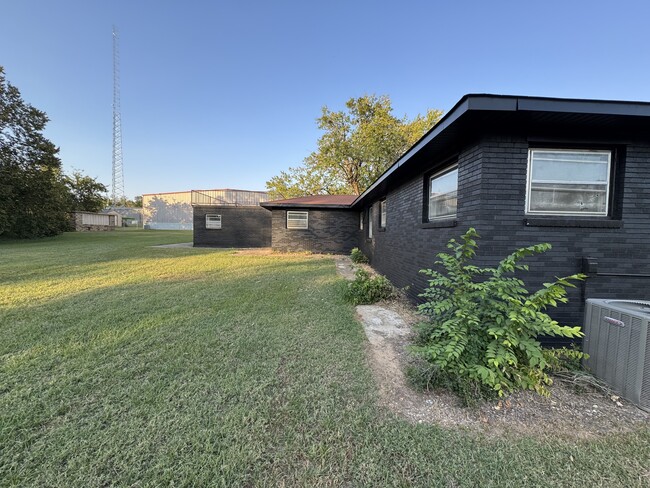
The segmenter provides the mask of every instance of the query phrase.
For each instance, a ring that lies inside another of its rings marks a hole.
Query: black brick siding
[[[597,258],[600,272],[615,273],[650,273],[650,194],[647,190],[647,183],[650,179],[650,147],[630,145],[625,150],[624,174],[619,171],[617,178],[623,179],[624,193],[618,197],[614,214],[622,215],[622,228],[525,226],[525,201],[528,143],[525,138],[493,136],[462,150],[458,158],[459,172],[457,227],[422,228],[423,210],[423,192],[426,172],[438,168],[423,168],[423,173],[387,193],[387,225],[385,231],[379,231],[378,199],[374,204],[374,240],[367,240],[367,220],[363,232],[358,231],[359,245],[370,258],[374,269],[387,276],[397,287],[409,287],[408,295],[416,301],[427,282],[417,271],[433,265],[436,253],[443,251],[449,238],[459,236],[470,227],[475,227],[482,236],[477,261],[479,265],[492,265],[517,248],[543,242],[550,242],[554,248],[543,255],[528,260],[531,270],[524,276],[531,292],[554,278],[580,272],[582,257]],[[625,298],[650,299],[650,278],[593,276],[569,294],[570,302],[550,312],[559,322],[582,325],[584,298]]]
[[[261,207],[207,206],[196,206],[193,210],[193,227],[194,247],[219,247],[230,248],[271,247],[271,216],[269,211]],[[222,216],[222,229],[206,229],[205,222],[205,214],[217,214]]]
[[[423,228],[423,198],[428,179],[425,174],[445,168],[435,163],[425,172],[386,194],[387,208],[387,220],[385,230],[379,229],[378,202],[373,205],[374,231],[372,240],[367,239],[368,232],[367,213],[366,209],[363,235],[360,240],[360,248],[371,260],[372,266],[379,272],[386,275],[394,285],[400,288],[409,287],[407,294],[416,301],[426,285],[426,278],[419,273],[420,269],[433,266],[436,254],[444,249],[447,242],[450,238],[458,235],[459,229],[449,222],[449,227]],[[479,196],[481,177],[480,152],[477,147],[469,147],[458,156],[459,178],[458,199],[468,204],[459,208],[456,220],[460,223],[470,220],[473,213],[477,212],[480,206]],[[455,162],[449,160],[445,165]]]
[[[309,228],[305,230],[291,229],[286,229],[286,210],[272,210],[272,231],[272,246],[274,250],[283,251],[309,251],[319,253],[325,253],[348,254],[357,244],[358,213],[347,210],[326,209],[320,210],[295,208],[290,210],[301,211],[308,211],[308,224]]]

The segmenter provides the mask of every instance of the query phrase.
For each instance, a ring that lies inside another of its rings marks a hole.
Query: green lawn
[[[555,439],[484,437],[461,430],[409,424],[378,408],[375,387],[364,357],[365,337],[351,306],[342,301],[342,284],[330,259],[305,256],[243,256],[227,251],[203,249],[161,249],[148,246],[192,240],[189,232],[133,231],[128,232],[67,234],[57,238],[26,242],[0,241],[0,486],[411,486],[648,486],[649,431],[578,442]]]

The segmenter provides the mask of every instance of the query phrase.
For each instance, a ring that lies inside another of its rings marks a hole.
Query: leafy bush
[[[588,359],[589,355],[580,351],[574,347],[571,348],[563,347],[562,348],[548,349],[544,349],[543,352],[547,365],[548,370],[553,373],[566,372],[577,372],[583,370],[582,363],[582,359]]]
[[[382,299],[389,298],[393,293],[393,288],[389,280],[385,277],[380,275],[376,276],[371,276],[365,269],[358,269],[355,274],[355,280],[349,283],[346,292],[346,299],[355,305],[375,303]]]
[[[584,275],[577,274],[544,284],[543,288],[531,294],[525,289],[525,283],[513,274],[529,270],[527,265],[518,264],[525,257],[550,250],[550,244],[539,244],[517,250],[499,262],[496,268],[481,268],[470,263],[476,254],[478,233],[471,227],[458,242],[452,238],[446,247],[452,252],[438,254],[436,263],[444,267],[444,273],[429,269],[420,271],[430,277],[429,286],[421,296],[427,300],[418,309],[430,317],[430,322],[421,325],[414,349],[436,372],[429,377],[438,378],[437,383],[448,383],[467,399],[474,395],[485,397],[499,395],[523,389],[531,389],[543,395],[548,395],[547,386],[553,383],[546,372],[548,361],[536,336],[544,335],[574,338],[583,336],[579,327],[561,326],[543,311],[548,307],[567,302],[566,287],[574,287],[571,281],[583,279]]]
[[[360,249],[355,247],[356,248],[353,248],[351,252],[351,256],[350,256],[353,263],[368,263],[369,261],[367,257],[363,253]]]

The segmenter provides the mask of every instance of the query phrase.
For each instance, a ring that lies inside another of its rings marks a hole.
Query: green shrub
[[[501,395],[523,389],[530,389],[544,395],[548,394],[547,386],[553,383],[546,372],[548,361],[536,336],[545,335],[573,338],[583,336],[579,327],[561,326],[543,311],[548,307],[567,302],[566,287],[574,287],[571,281],[583,279],[584,275],[577,274],[544,284],[543,288],[531,294],[525,289],[525,283],[513,274],[529,270],[528,266],[519,264],[520,260],[531,255],[544,252],[551,248],[550,244],[539,244],[517,250],[499,262],[496,268],[481,268],[470,263],[476,254],[478,233],[471,227],[461,238],[461,242],[451,239],[446,247],[452,252],[438,254],[436,263],[444,268],[444,273],[429,269],[420,271],[430,277],[429,286],[421,296],[427,300],[418,309],[430,318],[430,323],[421,324],[414,351],[432,367],[435,374],[430,373],[429,377],[450,385],[468,400],[471,396],[489,397],[491,393]]]
[[[583,370],[582,363],[582,359],[588,359],[589,355],[580,351],[574,347],[571,348],[563,347],[562,348],[548,349],[544,349],[543,352],[547,365],[548,370],[553,373],[564,372],[575,372]]]
[[[356,248],[353,248],[351,252],[351,256],[350,256],[353,263],[368,263],[369,261],[367,257],[363,253],[360,249],[355,247]]]
[[[393,293],[393,288],[390,282],[386,277],[380,275],[372,277],[365,269],[358,269],[355,274],[355,280],[349,283],[346,292],[346,299],[355,305],[366,304],[372,304],[382,299],[389,298]]]

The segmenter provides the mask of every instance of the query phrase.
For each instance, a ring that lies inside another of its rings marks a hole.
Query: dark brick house
[[[346,254],[350,252],[352,248],[357,247],[359,237],[357,231],[359,224],[358,213],[351,211],[350,207],[357,197],[353,195],[318,195],[260,203],[263,207],[271,211],[272,217],[272,248],[279,251],[308,251],[320,253],[333,253]]]
[[[261,203],[272,213],[272,247],[281,250],[308,250],[317,252],[346,253],[354,246],[362,249],[378,272],[386,275],[397,287],[409,287],[408,294],[415,300],[427,282],[418,270],[432,266],[437,253],[443,251],[448,240],[474,226],[481,236],[477,265],[491,265],[517,248],[541,242],[551,242],[553,250],[529,260],[530,270],[526,278],[531,290],[556,277],[587,271],[590,277],[570,295],[570,303],[553,312],[556,319],[566,323],[581,324],[585,297],[650,299],[650,103],[485,95],[465,95],[440,122],[358,197],[314,197]]]

